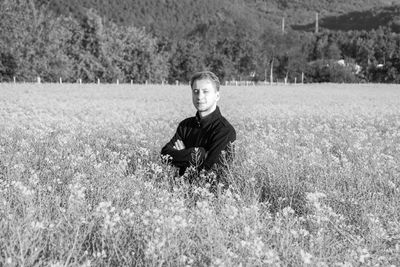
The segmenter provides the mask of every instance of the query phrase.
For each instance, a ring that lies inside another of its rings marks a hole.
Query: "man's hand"
[[[183,141],[182,141],[178,139],[175,143],[173,147],[173,148],[177,150],[181,150],[185,149],[185,145],[184,145]]]

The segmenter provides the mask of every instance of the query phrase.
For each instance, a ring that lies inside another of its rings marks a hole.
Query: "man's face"
[[[199,80],[195,80],[192,87],[192,98],[193,104],[198,111],[201,117],[207,116],[215,110],[217,105],[217,101],[220,99],[219,93],[216,89],[214,83],[208,79],[203,79]]]

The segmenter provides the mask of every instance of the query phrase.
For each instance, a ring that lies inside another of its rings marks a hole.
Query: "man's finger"
[[[179,139],[175,141],[173,148],[177,150],[181,150],[185,148],[184,143],[180,140]]]
[[[178,147],[181,151],[183,149],[182,146],[182,144],[180,143],[178,143]]]
[[[176,146],[179,148],[181,148],[182,144],[181,145],[181,140],[177,140],[176,142]]]
[[[179,140],[180,147],[181,149],[185,149],[185,145],[184,145],[183,141]]]

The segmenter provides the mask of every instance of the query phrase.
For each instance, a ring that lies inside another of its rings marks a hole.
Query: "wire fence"
[[[17,77],[13,77],[13,81],[6,81],[1,83],[11,83],[18,84],[22,83],[39,84],[47,83],[52,84],[89,84],[101,84],[130,85],[128,84],[135,85],[139,84],[144,85],[190,85],[190,82],[184,82],[176,81],[173,83],[165,81],[159,82],[151,82],[146,80],[144,83],[139,83],[132,80],[128,82],[117,79],[113,82],[103,81],[100,79],[90,82],[86,82],[79,78],[74,81],[76,82],[65,82],[61,77],[57,80],[48,80],[38,77],[35,79],[18,79]],[[252,80],[232,80],[221,83],[221,85],[230,86],[248,86],[271,85],[282,85],[305,84],[303,75],[299,82],[295,77],[292,81],[287,78],[282,79],[266,80],[260,80],[256,81]]]

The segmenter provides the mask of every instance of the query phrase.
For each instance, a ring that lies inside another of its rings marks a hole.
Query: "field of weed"
[[[221,87],[220,111],[237,130],[236,157],[226,174],[231,185],[228,190],[210,193],[206,185],[199,187],[189,185],[183,177],[174,177],[175,170],[161,161],[159,153],[162,146],[172,137],[179,121],[196,113],[192,106],[189,86],[0,84],[0,266],[303,266],[400,266],[400,89],[393,85],[314,85],[247,87]]]

